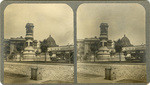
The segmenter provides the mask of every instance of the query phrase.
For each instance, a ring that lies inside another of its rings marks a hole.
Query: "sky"
[[[26,23],[33,23],[34,25],[34,39],[40,41],[38,40],[42,41],[44,39],[48,38],[50,34],[55,40],[56,44],[61,45],[73,44],[73,35],[74,31],[73,24],[73,12],[71,8],[68,5],[64,4],[11,4],[7,6],[4,12],[4,38],[7,39],[8,39],[12,37],[14,38],[22,36],[25,37],[26,32],[26,28],[25,27]]]
[[[95,37],[95,36],[99,37],[100,33],[100,29],[99,27],[101,23],[108,23],[109,26],[108,31],[108,35],[110,40],[118,40],[118,39],[123,37],[124,35],[125,34],[129,39],[131,43],[131,44],[136,45],[145,44],[146,41],[145,36],[145,11],[144,7],[139,4],[133,3],[91,3],[93,4],[87,3],[89,4],[83,4],[78,7],[77,14],[77,39],[81,39]]]
[[[7,6],[4,12],[4,38],[7,39],[14,37],[14,38],[22,36],[25,37],[26,30],[25,27],[26,23],[33,23],[35,27],[34,28],[34,39],[42,41],[43,39],[48,38],[50,34],[55,40],[58,45],[65,45],[69,43],[72,44],[73,42],[73,36],[74,32],[73,23],[73,12],[71,8],[68,5],[64,4],[12,4]],[[124,35],[125,34],[133,45],[138,45],[144,43],[145,43],[145,10],[141,5],[134,3],[104,3],[94,3],[90,4],[83,4],[78,7],[77,14],[77,39],[82,39],[86,38],[95,37],[95,36],[99,37],[100,33],[100,29],[99,27],[101,23],[108,23],[109,27],[109,39],[114,40],[116,40],[123,37]]]

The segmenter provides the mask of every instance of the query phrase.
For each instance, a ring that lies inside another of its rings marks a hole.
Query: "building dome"
[[[47,38],[47,42],[49,46],[50,47],[54,47],[58,46],[55,41],[51,36],[51,35]]]
[[[124,47],[128,46],[132,46],[132,44],[131,44],[129,39],[124,35],[124,36],[121,40],[122,46]]]

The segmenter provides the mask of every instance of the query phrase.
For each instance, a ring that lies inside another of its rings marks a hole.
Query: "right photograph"
[[[146,68],[146,34],[145,19],[146,15],[144,7],[142,5],[135,3],[86,3],[80,5],[77,11],[77,82],[80,83],[147,83]]]

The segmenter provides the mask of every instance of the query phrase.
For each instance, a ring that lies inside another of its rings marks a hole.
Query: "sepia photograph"
[[[1,50],[1,82],[4,84],[62,84],[66,85],[67,84],[111,84],[141,84],[146,85],[149,81],[149,61],[150,63],[149,54],[149,27],[150,27],[148,18],[150,17],[148,9],[150,9],[148,2],[144,1],[133,1],[129,2],[125,0],[126,1],[103,1],[99,0],[93,1],[62,1],[52,1],[17,1],[3,1],[0,11],[2,10],[1,19],[0,26],[1,24],[1,41],[2,41],[0,50]]]
[[[147,83],[146,66],[146,25],[145,27],[146,19],[145,20],[146,14],[145,9],[142,5],[135,3],[84,3],[79,6],[77,12],[77,82],[80,83]]]
[[[60,4],[62,3],[57,4],[53,3],[49,4],[48,3],[44,4],[31,4],[25,3],[27,4],[11,4],[7,6],[4,12],[4,45],[3,43],[4,51],[4,84],[39,84],[60,83],[74,83],[74,37],[73,12],[71,8],[71,7],[66,4]]]

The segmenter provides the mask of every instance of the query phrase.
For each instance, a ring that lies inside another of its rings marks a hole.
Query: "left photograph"
[[[66,4],[58,4],[52,3],[54,4],[11,4],[7,6],[4,12],[4,38],[3,42],[4,68],[4,84],[39,84],[60,83],[74,83],[74,37],[73,16],[73,12],[71,8],[71,7]]]

